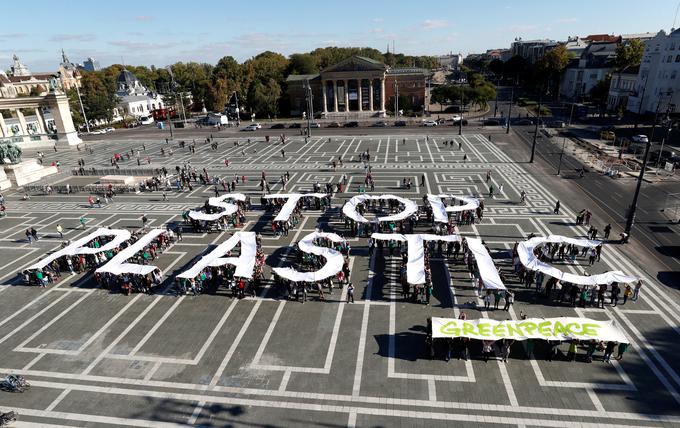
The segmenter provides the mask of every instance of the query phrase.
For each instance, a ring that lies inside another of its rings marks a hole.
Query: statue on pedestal
[[[14,144],[0,144],[0,164],[16,164],[21,160],[22,150],[21,148]]]

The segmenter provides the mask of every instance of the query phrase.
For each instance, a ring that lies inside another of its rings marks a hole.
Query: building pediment
[[[338,63],[325,68],[321,73],[338,72],[349,72],[372,71],[384,71],[388,68],[386,65],[378,61],[369,58],[358,56],[352,56]]]

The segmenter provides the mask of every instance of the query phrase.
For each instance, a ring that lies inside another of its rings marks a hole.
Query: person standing
[[[144,213],[141,218],[142,224],[143,231],[144,230],[148,229],[147,228],[148,219]]]
[[[554,210],[554,214],[559,214],[560,206],[560,201],[558,200],[557,199]]]
[[[60,239],[63,239],[63,227],[59,224],[57,224],[56,229],[60,236]]]
[[[347,291],[347,303],[354,303],[354,287],[352,283],[351,282],[348,284]]]
[[[629,344],[627,343],[622,343],[624,342],[620,343],[619,342],[618,349],[616,360],[622,360],[624,354],[627,350],[629,346]]]
[[[26,239],[27,237],[27,242],[30,244],[32,244],[32,235],[30,229],[26,229],[25,233]]]
[[[638,280],[633,291],[632,301],[637,301],[639,297],[640,292],[642,287],[642,283],[641,280]]]
[[[603,230],[604,232],[604,239],[608,239],[611,231],[611,224],[607,224],[604,228]]]
[[[514,294],[511,290],[506,290],[505,299],[506,300],[505,305],[503,310],[505,311],[509,311],[510,307],[513,305],[514,301]]]
[[[633,291],[631,286],[630,285],[626,285],[623,295],[623,304],[625,305],[628,299],[633,295]]]
[[[488,290],[487,291],[483,298],[484,304],[485,309],[488,310],[490,309],[491,301],[491,292],[492,291]]]
[[[604,353],[603,362],[610,364],[611,357],[615,347],[616,347],[617,343],[618,342],[610,341],[606,344],[605,352]]]
[[[86,218],[83,216],[81,216],[79,220],[80,224],[81,225],[83,230],[86,229]]]

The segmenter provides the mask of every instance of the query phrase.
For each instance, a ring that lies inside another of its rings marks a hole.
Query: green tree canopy
[[[616,48],[615,66],[618,71],[628,66],[635,66],[640,64],[642,60],[644,49],[644,43],[638,39],[632,39],[626,43],[619,44]]]

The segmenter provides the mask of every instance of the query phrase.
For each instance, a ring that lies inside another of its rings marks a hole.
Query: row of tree
[[[437,66],[437,61],[434,57],[384,53],[372,48],[350,48],[329,47],[316,49],[308,53],[293,54],[287,57],[275,52],[267,51],[240,63],[230,56],[223,57],[215,65],[192,62],[179,62],[163,68],[140,66],[126,66],[149,90],[170,96],[176,93],[190,93],[194,101],[193,108],[200,111],[203,107],[211,111],[222,111],[227,103],[238,96],[239,106],[245,111],[256,113],[258,117],[275,116],[289,111],[289,101],[286,96],[285,78],[291,74],[312,74],[354,55],[359,55],[380,61],[393,67],[412,66],[431,69]],[[90,120],[111,120],[113,109],[118,101],[116,94],[118,76],[123,69],[122,65],[116,64],[94,72],[83,72],[81,95],[86,114]],[[83,123],[77,96],[74,90],[69,95],[72,102],[72,111],[77,124]]]
[[[483,74],[470,68],[463,66],[465,72],[467,84],[463,85],[450,84],[438,86],[432,89],[431,96],[431,100],[442,105],[447,104],[458,104],[462,106],[466,106],[470,104],[475,105],[481,109],[486,108],[488,102],[496,97],[496,86],[485,78]]]

